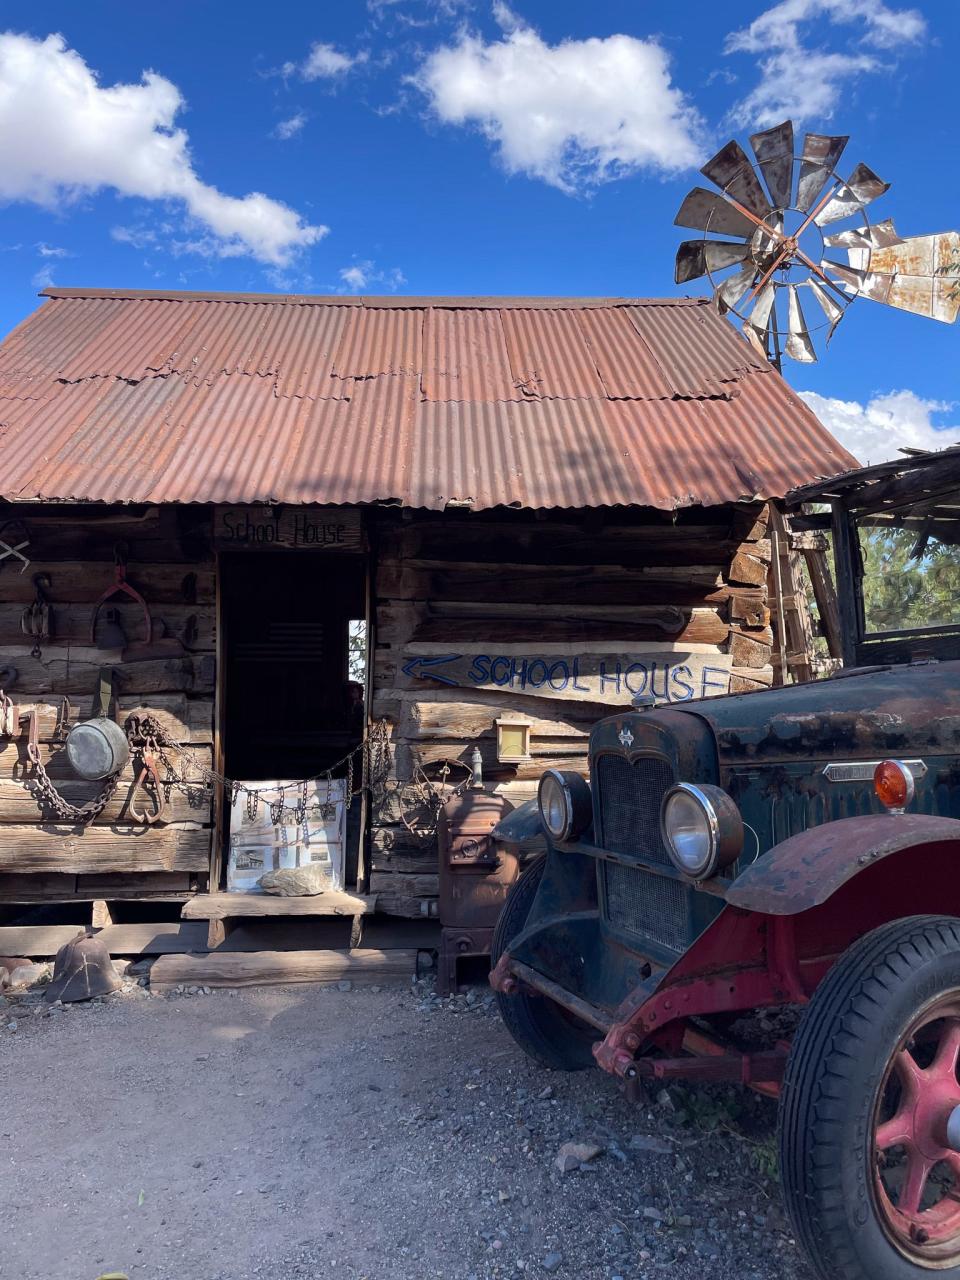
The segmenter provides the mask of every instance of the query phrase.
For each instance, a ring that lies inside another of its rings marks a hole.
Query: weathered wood
[[[32,575],[44,573],[51,578],[51,586],[45,591],[54,611],[56,625],[64,605],[82,605],[86,608],[87,630],[94,602],[113,581],[113,565],[103,561],[74,561],[63,559],[39,560],[32,557],[29,571],[22,575],[6,570],[0,580],[0,598],[4,603],[25,605],[33,601],[35,594]],[[213,566],[151,563],[130,565],[129,580],[141,593],[154,613],[164,617],[170,605],[189,606],[193,609],[212,606],[215,598],[215,579]]]
[[[171,637],[180,641],[188,652],[212,651],[214,647],[214,623],[212,605],[165,605],[151,610],[154,638]],[[55,656],[65,657],[66,645],[90,646],[92,607],[85,603],[53,606],[53,633],[49,639],[40,643],[45,659]],[[15,646],[24,644],[21,622],[24,605],[0,602],[0,646]],[[120,626],[128,642],[137,642],[145,637],[145,621],[143,611],[138,605],[111,602],[107,608],[116,610]],[[97,624],[98,636],[103,636],[103,611]]]
[[[501,713],[509,714],[510,709],[467,702],[436,701],[403,702],[403,712],[397,727],[398,736],[419,740],[435,738],[453,739],[488,734],[495,735],[495,721]],[[581,741],[588,736],[593,717],[577,717],[574,711],[569,718],[544,718],[527,712],[525,716],[531,727],[531,734],[539,738],[560,738]],[[579,704],[572,702],[571,707],[576,708]]]
[[[427,913],[422,905],[436,899],[439,893],[439,874],[407,874],[392,872],[372,871],[370,877],[370,890],[376,895],[378,911],[384,914],[411,917],[418,917]]]
[[[743,632],[732,632],[730,652],[733,663],[736,667],[764,667],[770,664],[771,659],[772,643],[768,643],[764,640],[757,640]]]
[[[136,585],[141,569],[156,564],[185,564],[184,574],[213,561],[210,508],[198,505],[151,507],[70,507],[69,511],[45,504],[30,505],[18,503],[16,514],[28,523],[31,558],[39,562],[68,561],[104,561],[111,573],[117,542],[125,543],[129,579]]]
[[[8,739],[0,738],[0,776],[19,779],[32,777],[33,767],[27,755],[27,738],[24,730],[18,738]],[[190,744],[189,756],[171,750],[171,758],[188,783],[199,783],[202,778],[201,770],[211,766],[212,754],[210,746],[203,744]],[[62,780],[72,784],[78,781],[76,773],[69,764],[62,744],[40,741],[39,748],[40,758],[50,777],[58,783]],[[133,782],[133,764],[129,761],[119,780],[121,789]]]
[[[3,837],[2,828],[4,824],[24,824],[55,820],[55,815],[40,803],[40,798],[22,780],[0,776],[0,842]],[[198,804],[179,787],[173,787],[165,804],[163,821],[182,821],[206,824],[211,823],[212,805],[210,793],[204,792],[205,798]],[[136,799],[138,809],[142,803],[143,796],[134,797],[132,779],[125,785],[119,786],[93,824],[101,826],[133,822],[129,810],[131,800]],[[65,779],[57,784],[59,792],[69,803],[80,806],[94,799],[100,792],[101,784],[78,779]]]
[[[773,673],[772,668],[762,669],[756,669],[740,668],[733,671],[731,677],[731,693],[737,693],[748,692],[752,690],[771,687],[773,680]]]
[[[325,983],[348,980],[357,985],[407,983],[416,972],[417,951],[413,949],[387,951],[359,948],[352,951],[233,952],[221,950],[206,956],[161,956],[151,969],[151,989],[163,991],[182,984],[233,987],[264,985],[281,985],[304,982]]]
[[[97,930],[97,935],[106,945],[112,956],[135,956],[186,953],[204,950],[205,930],[201,924],[160,923],[111,924]],[[55,956],[60,948],[84,933],[83,925],[0,926],[0,954],[12,954],[41,959]]]
[[[416,835],[402,824],[376,826],[371,833],[371,866],[374,871],[386,872],[415,873],[437,873],[437,853],[435,840],[429,842]]]
[[[332,916],[350,916],[367,913],[376,909],[376,896],[355,895],[344,892],[331,891],[308,897],[287,897],[258,893],[214,893],[198,895],[185,904],[182,913],[182,919],[228,919],[236,917]]]
[[[484,620],[426,617],[405,636],[397,629],[380,635],[384,643],[429,642],[457,645],[474,640],[480,630],[495,634],[499,643],[514,643],[535,640],[578,648],[586,644],[606,643],[608,647],[624,646],[668,639],[680,644],[721,644],[726,638],[726,625],[715,611],[699,610],[683,614],[686,620],[669,626],[654,621],[644,622],[613,618],[597,619],[515,617],[505,618],[492,614]]]
[[[66,693],[80,702],[92,700],[101,669],[114,670],[116,695],[120,696],[176,692],[212,693],[214,668],[212,655],[184,656],[149,660],[123,662],[117,651],[99,651],[86,647],[74,654],[52,647],[44,651],[40,660],[31,656],[29,643],[15,645],[0,645],[0,665],[13,665],[17,670],[17,680],[10,693],[17,700],[53,693]]]
[[[48,901],[90,901],[101,897],[111,901],[134,900],[175,901],[191,895],[191,876],[181,873],[166,873],[83,875],[79,876],[62,873],[34,874],[14,874],[2,873],[0,877],[0,903],[30,903]],[[2,832],[0,832],[0,849],[2,849]]]
[[[78,834],[76,828],[52,826],[11,826],[0,827],[0,867],[5,872],[15,873],[64,872],[73,874],[102,872],[199,871],[208,869],[210,854],[210,829],[196,830],[170,826],[160,828],[90,827]]]
[[[164,730],[175,742],[211,743],[213,734],[213,701],[207,698],[193,698],[181,693],[155,694],[146,699],[135,696],[119,697],[112,709],[112,717],[121,727],[130,715],[151,716],[158,720]],[[38,719],[38,732],[40,741],[51,742],[59,728],[63,712],[63,698],[55,697],[48,699],[35,698],[17,703],[18,714],[25,716],[36,708]],[[81,702],[70,702],[67,725],[89,718],[90,710],[89,699]],[[10,691],[16,702],[16,688]]]
[[[112,917],[108,903],[102,899],[96,899],[92,902],[91,923],[93,928],[102,929],[113,923]]]
[[[742,584],[762,586],[766,581],[770,558],[768,542],[752,544],[749,550],[744,548],[734,556],[727,571],[727,579],[732,584]],[[766,555],[754,554],[754,548],[766,547]]]

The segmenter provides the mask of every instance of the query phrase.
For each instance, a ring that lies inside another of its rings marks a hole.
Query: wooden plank
[[[155,717],[169,736],[178,742],[211,743],[213,734],[213,701],[208,698],[194,698],[182,693],[158,694],[147,697],[129,696],[117,698],[112,717],[121,727],[130,715]],[[11,692],[20,715],[25,716],[35,709],[38,716],[38,733],[41,741],[50,742],[59,728],[64,704],[61,696],[45,699],[39,697],[18,701],[15,687]],[[87,698],[80,702],[70,702],[67,726],[89,718],[91,700]]]
[[[734,556],[727,571],[727,579],[732,584],[744,584],[756,586],[762,586],[766,581],[770,558],[768,542],[752,544],[750,549],[743,549]],[[766,557],[753,553],[753,547],[766,547],[767,551]]]
[[[399,872],[405,874],[420,873],[435,874],[437,870],[437,849],[435,841],[425,841],[401,824],[377,825],[371,833],[371,867],[373,871],[386,872]]]
[[[733,663],[736,667],[764,667],[771,663],[772,641],[758,640],[743,632],[732,632],[731,637],[731,656]]]
[[[115,672],[116,696],[180,692],[212,693],[215,664],[212,655],[181,656],[141,661],[123,662],[118,651],[100,651],[87,647],[69,652],[54,648],[44,651],[40,659],[32,657],[29,643],[0,646],[0,665],[13,665],[17,671],[17,681],[9,692],[19,701],[39,695],[68,693],[81,704],[90,704],[102,669],[107,668]]]
[[[32,558],[29,571],[22,575],[8,571],[3,573],[2,598],[5,603],[25,605],[33,601],[35,594],[32,575],[44,573],[50,577],[51,585],[46,593],[53,607],[56,625],[60,618],[62,606],[72,604],[85,606],[88,629],[93,603],[113,581],[113,562],[60,559],[45,560]],[[145,598],[151,610],[163,616],[167,610],[159,606],[212,606],[215,592],[213,566],[175,564],[137,563],[129,566],[129,579]]]
[[[56,815],[41,805],[30,784],[28,788],[23,781],[0,776],[0,839],[2,839],[2,826],[8,824],[26,824],[56,820]],[[163,816],[163,821],[188,822],[207,824],[211,823],[212,799],[207,791],[201,804],[195,804],[192,795],[185,794],[181,788],[173,787],[166,801]],[[118,787],[93,825],[108,826],[120,823],[132,823],[128,808],[133,797],[132,779]],[[76,778],[57,782],[57,790],[70,803],[79,806],[91,801],[100,793],[101,784]],[[138,807],[144,802],[141,794],[136,797]]]
[[[525,617],[504,618],[491,613],[483,620],[483,629],[496,635],[501,644],[536,640],[579,647],[589,644],[606,643],[608,647],[628,647],[634,644],[671,639],[677,643],[706,644],[722,644],[726,638],[726,625],[715,610],[674,611],[676,619],[670,618],[669,626],[654,617],[648,622],[638,620]],[[460,644],[473,640],[478,633],[477,619],[426,617],[406,634],[400,634],[398,629],[380,634],[384,643],[431,643]]]
[[[224,550],[247,549],[260,550],[278,548],[339,551],[360,551],[362,547],[362,516],[358,509],[305,506],[221,506],[214,509],[213,534],[215,545]]]
[[[182,919],[217,920],[244,917],[322,916],[351,916],[365,914],[376,909],[376,896],[363,896],[331,891],[308,897],[287,897],[262,893],[213,893],[197,895],[184,905]]]
[[[29,555],[38,562],[67,561],[102,561],[106,563],[109,582],[117,543],[122,540],[126,547],[129,578],[136,585],[141,567],[154,564],[182,564],[186,573],[213,560],[209,507],[188,504],[162,507],[128,506],[71,506],[65,511],[51,504],[30,505],[18,503],[16,514],[27,522],[30,539]]]
[[[86,901],[102,898],[112,901],[143,899],[173,901],[190,896],[191,876],[183,873],[164,873],[83,875],[79,876],[62,873],[32,874],[16,874],[2,873],[0,877],[0,902],[11,903]],[[0,848],[2,848],[2,833],[0,833]]]
[[[453,739],[495,734],[495,722],[500,714],[510,714],[511,709],[468,702],[436,701],[403,702],[403,711],[397,727],[397,735],[415,740],[436,738]],[[590,728],[595,718],[590,715],[578,717],[574,709],[569,718],[547,718],[526,712],[525,717],[531,727],[531,734],[537,738],[570,739],[581,742],[588,737]],[[576,709],[580,704],[571,702],[570,707]]]
[[[370,871],[370,891],[377,896],[377,910],[383,914],[417,918],[428,913],[425,909],[439,896],[439,874],[405,874],[397,872]]]
[[[27,754],[27,739],[24,725],[21,734],[17,739],[0,739],[0,774],[19,779],[31,777],[33,770]],[[190,744],[189,756],[171,750],[171,758],[188,783],[198,784],[202,782],[202,770],[211,768],[212,754],[211,747],[205,744],[196,745]],[[39,747],[40,758],[50,777],[59,785],[60,781],[71,783],[78,781],[76,773],[69,764],[62,744],[40,742]],[[133,764],[129,761],[121,775],[120,788],[130,785],[133,779]]]
[[[628,706],[635,695],[651,691],[659,702],[681,702],[727,691],[731,658],[704,646],[705,652],[693,652],[691,646],[652,645],[641,651],[596,653],[550,652],[554,646],[505,646],[494,641],[481,653],[478,645],[459,646],[474,652],[427,653],[422,645],[404,648],[393,681],[401,687],[434,686],[465,689],[507,690],[513,694],[554,699],[598,701]],[[377,683],[388,677],[389,663],[377,661]]]
[[[151,608],[153,634],[157,637],[171,637],[180,641],[189,652],[213,651],[214,646],[214,623],[212,605],[166,605]],[[88,603],[53,605],[53,632],[49,640],[41,642],[41,648],[46,659],[58,654],[65,657],[65,645],[89,646],[92,606]],[[116,611],[122,631],[128,642],[141,641],[145,635],[145,618],[140,605],[109,602],[108,608]],[[0,645],[23,645],[23,634],[21,629],[22,603],[0,603]],[[98,638],[103,635],[103,611],[97,625]]]
[[[106,945],[112,956],[131,956],[173,954],[205,950],[205,927],[198,923],[161,922],[157,923],[112,924],[96,930],[97,935]],[[20,955],[33,958],[54,957],[60,948],[85,932],[82,925],[0,926],[0,954]]]
[[[206,871],[209,865],[210,849],[210,829],[196,830],[170,826],[155,828],[109,827],[90,827],[79,833],[73,827],[10,825],[0,831],[0,870],[13,873],[61,872],[74,874],[106,872],[187,871]]]
[[[218,951],[205,956],[160,956],[151,969],[151,989],[162,991],[181,985],[232,987],[302,983],[326,983],[348,980],[357,985],[407,983],[416,972],[417,951],[413,949],[386,951],[361,948],[351,951],[262,951],[253,953]]]

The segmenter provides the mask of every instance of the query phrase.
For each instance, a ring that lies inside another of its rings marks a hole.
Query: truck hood
[[[670,710],[698,717],[712,729],[721,767],[747,762],[832,757],[848,760],[960,752],[960,661],[864,669],[813,682],[743,694],[701,700]]]

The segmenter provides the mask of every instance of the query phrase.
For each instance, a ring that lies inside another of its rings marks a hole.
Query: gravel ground
[[[676,1089],[633,1105],[613,1080],[596,1071],[564,1076],[532,1066],[503,1030],[484,987],[442,1002],[423,981],[411,989],[326,989],[306,986],[161,997],[135,987],[96,1004],[48,1009],[33,994],[0,1002],[0,1075],[4,1241],[0,1251],[2,1280],[91,1280],[115,1270],[134,1280],[293,1280],[337,1275],[340,1280],[489,1280],[523,1275],[602,1280],[665,1276],[677,1280],[809,1280],[783,1217],[772,1168],[774,1105],[739,1091]],[[557,1158],[567,1142],[601,1153],[561,1173]]]

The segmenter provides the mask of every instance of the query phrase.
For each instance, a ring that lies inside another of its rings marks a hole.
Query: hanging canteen
[[[99,780],[117,773],[126,765],[130,755],[129,745],[124,731],[112,720],[104,717],[76,724],[68,732],[65,745],[68,759],[71,766],[80,777],[90,780]]]

